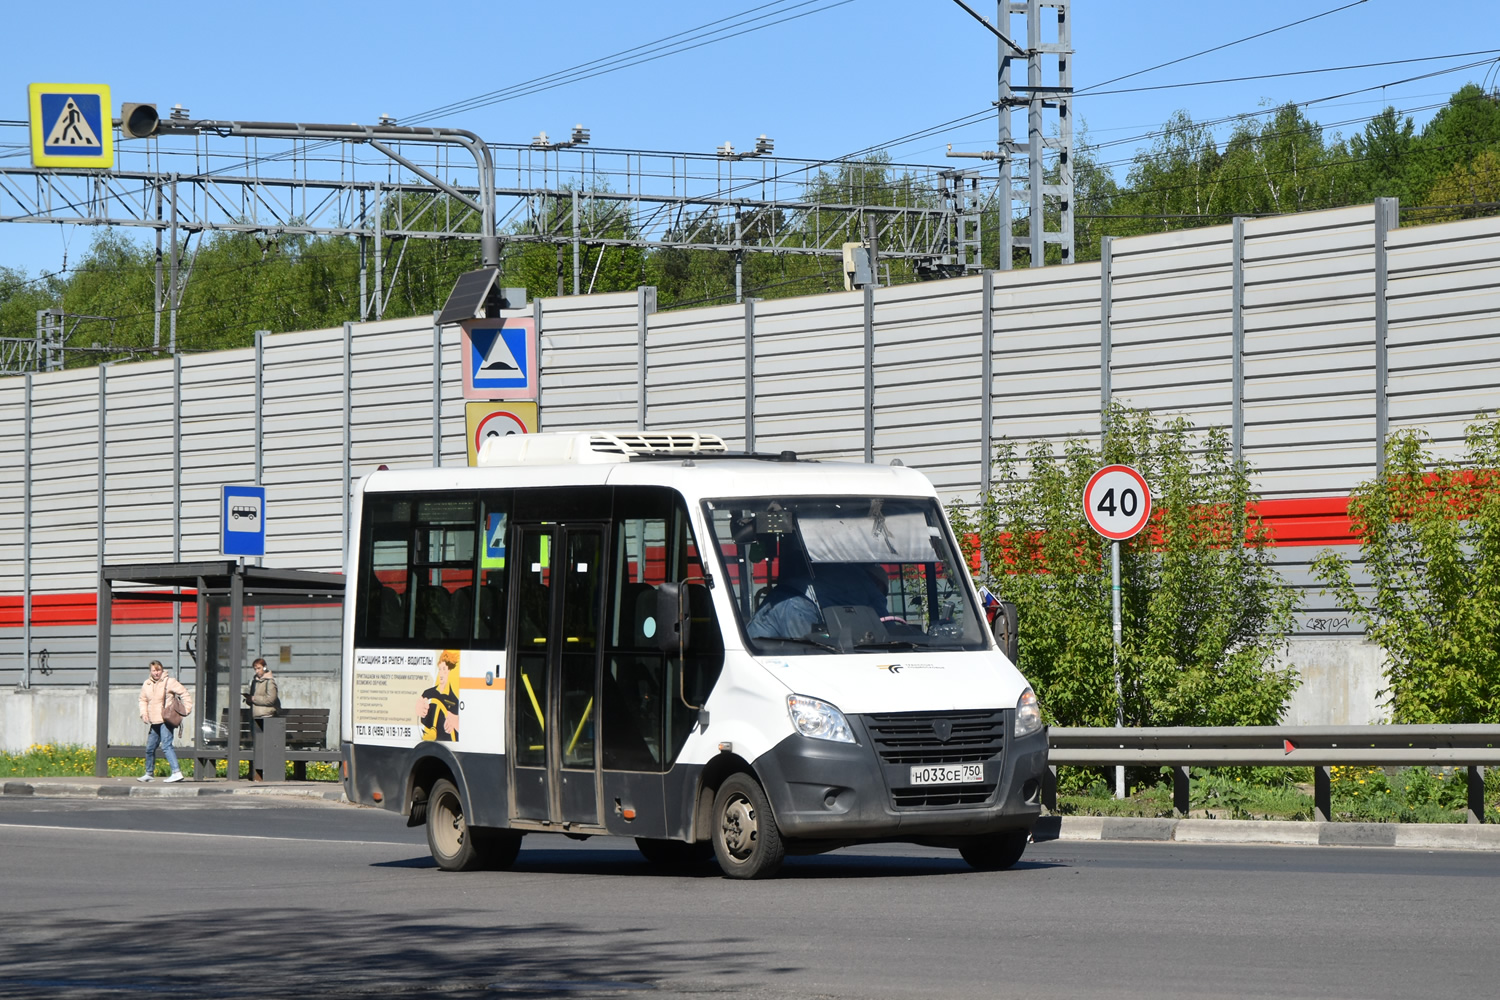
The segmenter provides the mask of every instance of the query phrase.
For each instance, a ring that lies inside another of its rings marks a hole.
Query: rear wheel
[[[713,848],[710,843],[702,842],[689,843],[671,840],[647,838],[635,838],[636,845],[647,861],[653,865],[669,869],[687,869],[706,864],[713,856]]]
[[[426,830],[430,852],[440,868],[447,871],[466,871],[477,867],[481,861],[479,846],[464,817],[461,797],[453,783],[446,779],[440,779],[434,785],[427,799]]]
[[[785,858],[785,848],[764,792],[756,780],[748,774],[738,773],[726,779],[716,795],[714,809],[713,849],[723,873],[729,878],[750,879],[770,877],[776,873]]]
[[[973,867],[981,871],[997,871],[1010,869],[1019,862],[1026,848],[1028,840],[1028,831],[1024,829],[1006,831],[974,838],[960,848],[961,856]]]

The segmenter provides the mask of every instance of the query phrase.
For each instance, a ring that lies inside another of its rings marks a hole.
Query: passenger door
[[[518,820],[560,824],[599,825],[597,710],[605,574],[603,525],[566,523],[519,523],[516,528],[511,649],[515,657],[506,686],[509,706],[511,817]]]

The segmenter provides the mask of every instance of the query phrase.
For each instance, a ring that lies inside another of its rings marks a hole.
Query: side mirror
[[[661,651],[669,655],[678,653],[691,646],[691,619],[685,606],[683,590],[684,584],[676,582],[658,584],[656,612],[658,645]]]
[[[1002,601],[991,625],[995,637],[1003,652],[1013,665],[1017,663],[1018,655],[1018,613],[1016,605],[1012,602]]]

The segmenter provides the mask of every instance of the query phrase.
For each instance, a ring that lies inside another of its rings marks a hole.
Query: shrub
[[[973,560],[976,547],[983,553],[981,581],[1019,608],[1019,665],[1036,689],[1048,720],[1061,725],[1108,726],[1116,722],[1108,542],[1087,527],[1080,498],[1088,478],[1104,464],[1129,463],[1144,474],[1156,497],[1149,525],[1121,547],[1123,645],[1120,658],[1125,724],[1134,726],[1245,725],[1278,723],[1297,681],[1294,669],[1275,664],[1293,625],[1296,597],[1274,569],[1267,530],[1246,507],[1253,499],[1247,465],[1232,458],[1227,434],[1219,427],[1200,435],[1181,416],[1159,426],[1147,412],[1115,407],[1107,415],[1111,431],[1101,451],[1089,438],[1069,439],[1059,459],[1046,441],[1029,445],[1024,468],[1016,442],[1001,441],[994,455],[994,485],[973,509],[955,505],[949,513]]]
[[[1464,458],[1453,464],[1433,457],[1422,433],[1408,430],[1395,433],[1388,442],[1385,474],[1355,489],[1349,507],[1369,586],[1361,585],[1355,565],[1330,549],[1313,564],[1316,575],[1387,653],[1386,687],[1381,691],[1396,723],[1500,723],[1500,414],[1478,420],[1467,428]]]

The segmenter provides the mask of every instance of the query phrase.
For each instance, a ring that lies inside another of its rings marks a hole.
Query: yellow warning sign
[[[471,401],[466,404],[466,420],[468,444],[468,463],[471,467],[477,464],[478,453],[488,439],[514,435],[536,433],[538,429],[538,404],[534,402],[489,402]]]
[[[110,87],[98,84],[52,84],[34,83],[29,86],[30,128],[33,166],[45,167],[108,169],[113,167],[113,134]]]

